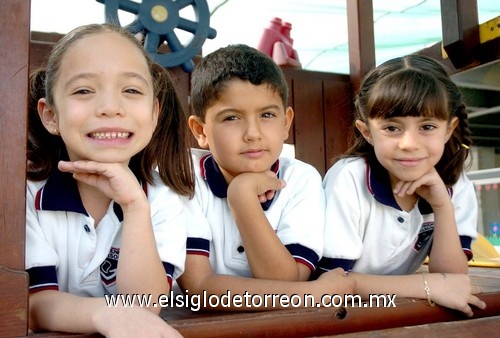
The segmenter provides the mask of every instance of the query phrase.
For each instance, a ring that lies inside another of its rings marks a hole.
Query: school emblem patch
[[[102,282],[107,286],[112,285],[116,283],[116,277],[117,269],[119,254],[119,248],[111,248],[109,253],[107,257],[101,265],[100,269]]]
[[[434,222],[426,222],[422,224],[416,243],[415,241],[414,250],[418,253],[425,244],[430,240],[431,240],[434,228]]]

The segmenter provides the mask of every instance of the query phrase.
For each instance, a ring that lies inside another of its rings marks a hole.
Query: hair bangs
[[[376,119],[379,118],[384,119],[409,116],[413,117],[424,116],[437,118],[443,120],[448,120],[450,115],[446,90],[436,79],[413,69],[406,69],[390,75],[385,78],[378,81],[373,88],[369,99],[366,106],[366,114],[368,118]]]

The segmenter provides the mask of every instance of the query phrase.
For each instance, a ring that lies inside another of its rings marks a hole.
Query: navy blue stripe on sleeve
[[[166,262],[162,262],[164,268],[166,272],[167,277],[170,289],[172,289],[173,277],[175,269],[174,265],[171,264]]]
[[[285,246],[292,255],[295,260],[305,265],[312,271],[314,271],[319,260],[319,256],[312,250],[306,247],[299,244],[289,244]]]
[[[29,291],[32,293],[44,290],[59,290],[56,270],[56,266],[44,266],[40,267],[34,267],[26,270],[29,275]]]
[[[186,244],[187,254],[192,254],[203,255],[209,257],[210,249],[210,244],[208,240],[206,239],[200,238],[188,237],[187,240]]]
[[[470,261],[473,257],[473,253],[471,247],[472,238],[468,236],[460,236],[460,240],[462,248],[467,257],[468,260]]]

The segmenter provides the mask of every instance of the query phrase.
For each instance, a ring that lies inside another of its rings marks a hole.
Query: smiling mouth
[[[95,133],[90,133],[89,136],[96,139],[127,139],[130,137],[131,133],[127,132],[99,132]]]
[[[413,166],[418,165],[421,161],[421,159],[401,159],[397,161],[404,166]]]

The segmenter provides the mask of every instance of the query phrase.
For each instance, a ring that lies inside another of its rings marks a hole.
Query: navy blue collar
[[[221,171],[212,154],[208,154],[201,158],[200,162],[200,166],[202,177],[204,178],[213,194],[220,198],[227,198],[227,193],[228,185]],[[272,166],[270,170],[276,173],[279,178],[279,159]],[[273,198],[261,204],[263,210],[268,210],[274,199],[274,196]]]
[[[74,212],[89,216],[84,206],[80,196],[76,181],[73,177],[71,173],[64,173],[55,168],[44,185],[38,192],[35,201],[35,209],[40,210]],[[113,209],[120,222],[123,221],[123,213],[121,208],[118,203],[113,203]],[[143,183],[143,189],[147,194],[147,185]]]
[[[398,210],[402,210],[396,202],[391,186],[389,175],[386,169],[375,159],[366,159],[366,177],[367,187],[370,192],[378,202],[394,208]],[[418,203],[418,207],[421,214],[424,215],[434,213],[431,207],[425,199],[419,197]],[[450,187],[447,192],[452,196],[452,190]]]

